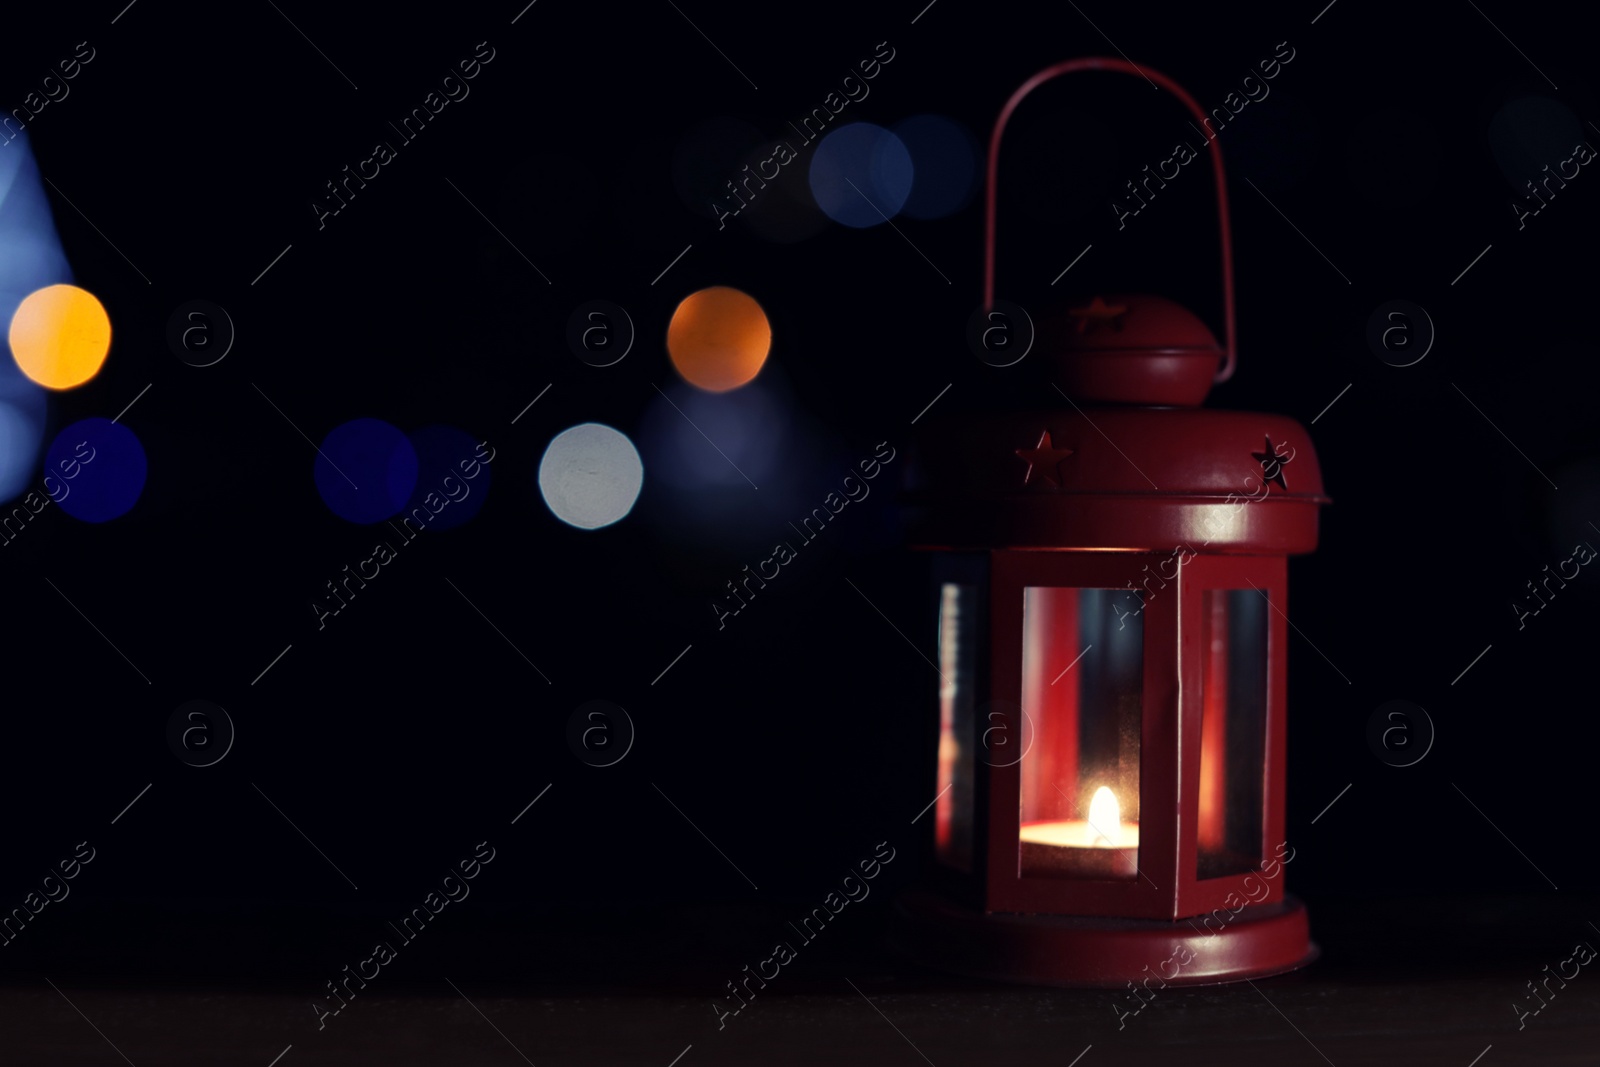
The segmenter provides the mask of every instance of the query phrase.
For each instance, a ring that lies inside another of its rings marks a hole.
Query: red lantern
[[[912,489],[915,547],[934,552],[940,681],[934,884],[898,901],[891,940],[902,952],[930,965],[988,977],[1055,984],[1116,986],[1158,974],[1166,985],[1236,980],[1292,970],[1315,957],[1304,906],[1284,893],[1284,867],[1294,856],[1285,839],[1287,556],[1315,549],[1319,506],[1327,502],[1309,435],[1289,417],[1200,409],[1212,382],[1227,380],[1235,365],[1231,251],[1223,167],[1216,144],[1211,145],[1220,226],[1226,347],[1192,313],[1158,296],[1105,294],[1041,323],[1039,359],[1049,360],[1062,402],[1056,411],[948,420],[930,427],[918,449],[919,482]],[[1003,108],[990,141],[984,308],[993,308],[996,171],[1001,134],[1015,106],[1038,84],[1071,71],[1102,70],[1147,75],[1204,120],[1194,100],[1167,76],[1115,59],[1089,57],[1048,68],[1022,86]]]

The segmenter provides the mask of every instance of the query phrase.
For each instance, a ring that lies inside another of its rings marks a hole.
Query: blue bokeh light
[[[786,447],[789,415],[785,405],[758,381],[735,391],[715,395],[680,384],[656,399],[644,416],[640,439],[651,460],[651,468],[665,483],[684,489],[738,488],[748,492],[747,477],[760,485],[773,473]]]
[[[379,419],[361,418],[341,424],[328,433],[322,442],[314,466],[314,479],[319,495],[333,513],[353,523],[368,524],[384,521],[402,509],[418,484],[418,452],[399,429]]]
[[[852,123],[830,132],[818,143],[810,165],[809,178],[812,193],[820,209],[836,222],[855,228],[866,228],[884,223],[900,213],[912,191],[915,171],[911,154],[902,140],[888,129],[869,123]]]
[[[59,432],[45,454],[44,489],[65,512],[83,521],[99,524],[126,514],[140,499],[149,471],[146,454],[136,435],[125,426],[101,417],[92,417],[69,425]]]
[[[405,506],[408,515],[415,515],[417,507],[432,515],[426,528],[432,530],[452,529],[463,525],[475,517],[485,502],[490,485],[491,475],[489,465],[483,462],[478,449],[478,441],[464,431],[448,425],[431,425],[410,433],[409,438],[417,456],[418,470],[415,488]]]
[[[968,204],[978,186],[979,162],[977,142],[964,125],[934,113],[910,117],[897,124],[893,130],[909,151],[913,163],[914,177],[910,194],[903,207],[903,214],[915,219],[936,219],[949,216]]]
[[[23,298],[40,287],[75,280],[54,228],[52,215],[26,133],[0,145],[0,326],[6,326]],[[24,491],[42,442],[48,406],[48,392],[22,375],[11,355],[5,332],[0,330],[0,467],[0,501],[12,499]]]

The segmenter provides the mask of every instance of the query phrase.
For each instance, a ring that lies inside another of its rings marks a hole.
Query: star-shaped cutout
[[[1074,450],[1054,447],[1049,430],[1045,430],[1041,434],[1038,444],[1033,448],[1015,450],[1015,454],[1029,464],[1024,477],[1024,484],[1029,483],[1036,471],[1042,479],[1055,488],[1061,488],[1063,480],[1060,476],[1058,467],[1061,462],[1072,454]]]
[[[1125,304],[1107,305],[1103,298],[1097,295],[1093,297],[1089,304],[1081,308],[1069,309],[1068,313],[1076,319],[1076,329],[1079,334],[1085,333],[1092,323],[1108,323],[1118,330],[1122,328],[1119,319],[1129,310]]]
[[[1263,481],[1267,483],[1274,483],[1281,489],[1288,491],[1283,475],[1283,466],[1288,460],[1278,452],[1268,436],[1265,439],[1265,452],[1252,452],[1252,456],[1261,464]]]

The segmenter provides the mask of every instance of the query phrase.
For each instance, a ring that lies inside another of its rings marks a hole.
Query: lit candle
[[[1120,815],[1120,806],[1112,789],[1101,785],[1092,796],[1087,819],[1037,821],[1020,827],[1023,869],[1043,873],[1058,872],[1087,877],[1128,878],[1136,874],[1139,828],[1137,823],[1124,823]]]

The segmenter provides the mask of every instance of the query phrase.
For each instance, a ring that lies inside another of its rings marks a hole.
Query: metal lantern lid
[[[1232,258],[1225,176],[1219,147],[1210,145],[1218,205],[1225,342],[1220,344],[1199,317],[1163,296],[1107,293],[1041,316],[1038,345],[1061,405],[1050,411],[947,417],[931,422],[919,444],[908,495],[914,547],[930,549],[1050,549],[1089,551],[1170,551],[1179,545],[1216,553],[1283,555],[1310,552],[1317,542],[1317,507],[1328,502],[1308,431],[1287,416],[1201,409],[1211,385],[1231,378],[1236,362]],[[995,225],[999,146],[1006,123],[1020,100],[1041,83],[1067,73],[1098,69],[1146,76],[1175,95],[1200,120],[1206,116],[1188,93],[1164,74],[1117,59],[1094,57],[1067,61],[1040,72],[1017,90],[1000,113],[989,147],[983,307],[994,307]]]
[[[1171,552],[1179,544],[1209,552],[1289,555],[1315,550],[1318,506],[1328,502],[1310,437],[1296,421],[1285,416],[1200,409],[1119,408],[1086,411],[1069,407],[1064,410],[986,416],[935,423],[918,447],[916,481],[908,494],[914,547],[932,549],[1044,549]]]
[[[1085,303],[1045,317],[1043,332],[1051,337],[1055,347],[1047,356],[1054,362],[1053,372],[1067,394],[1091,402],[1194,407],[1203,402],[1225,357],[1224,351],[1205,324],[1189,310],[1164,297],[1140,294],[1097,295]]]

